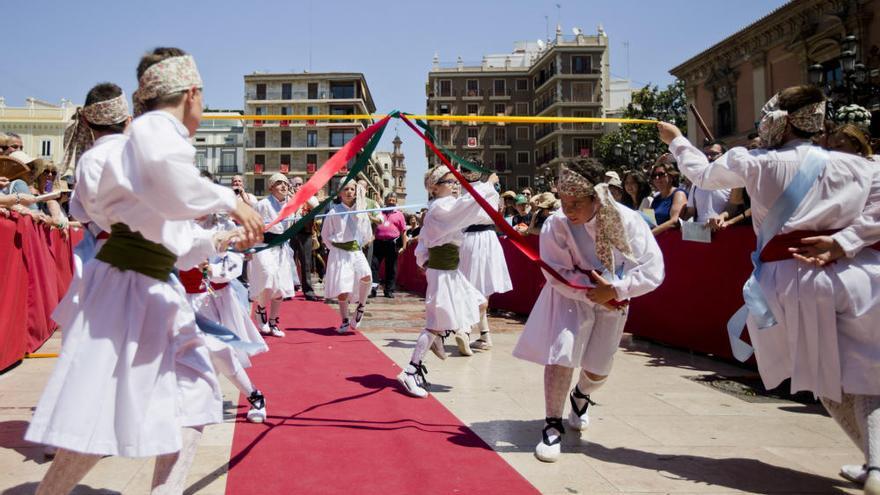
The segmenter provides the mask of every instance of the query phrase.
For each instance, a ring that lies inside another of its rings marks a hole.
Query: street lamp
[[[824,80],[824,76],[825,70],[823,65],[818,63],[811,65],[808,69],[808,76],[810,84],[819,87],[823,86]]]

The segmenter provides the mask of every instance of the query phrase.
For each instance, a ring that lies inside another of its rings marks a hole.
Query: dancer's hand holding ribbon
[[[245,244],[236,244],[237,249],[248,249],[258,242],[262,241],[264,225],[261,216],[251,207],[243,202],[237,202],[234,210],[230,212],[230,216],[242,227],[241,238],[240,243],[247,243]]]
[[[215,249],[221,253],[226,251],[230,245],[234,246],[237,251],[243,251],[248,249],[256,243],[246,239],[245,231],[241,226],[231,231],[225,231],[214,234],[213,238]]]

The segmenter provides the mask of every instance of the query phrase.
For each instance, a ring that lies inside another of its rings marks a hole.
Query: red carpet
[[[337,335],[335,329],[340,320],[335,308],[319,303],[296,301],[283,304],[281,316],[288,336],[269,339],[270,351],[257,357],[249,372],[254,384],[266,394],[269,418],[264,425],[248,424],[244,419],[247,401],[241,396],[226,488],[228,494],[449,494],[535,494],[539,492],[435,399],[414,399],[403,394],[395,378],[400,369],[362,334]]]

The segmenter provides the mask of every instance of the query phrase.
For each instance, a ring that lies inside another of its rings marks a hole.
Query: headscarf
[[[61,165],[65,167],[64,176],[71,175],[73,168],[84,152],[91,148],[94,143],[94,136],[88,124],[105,126],[117,124],[125,121],[129,116],[129,109],[125,94],[116,97],[79,108],[71,118],[72,122],[65,130],[63,139],[64,147],[64,157]]]
[[[449,168],[445,165],[440,165],[430,169],[426,172],[424,183],[426,190],[430,190],[432,186],[436,185],[443,177],[451,172]]]
[[[203,83],[193,57],[189,55],[185,55],[166,58],[150,66],[139,79],[139,85],[133,96],[135,116],[139,116],[146,111],[145,103],[155,98],[184,91],[193,87],[202,88]]]
[[[595,244],[597,257],[604,268],[613,274],[615,270],[613,247],[617,249],[625,258],[632,260],[633,254],[627,238],[620,213],[615,205],[615,201],[608,185],[604,183],[594,184],[578,171],[563,164],[560,170],[557,188],[559,194],[578,196],[592,196],[594,201],[598,202],[598,209],[596,213],[596,235]]]
[[[775,148],[782,144],[782,140],[787,122],[802,131],[814,133],[823,130],[826,105],[825,101],[809,104],[790,113],[780,109],[778,104],[779,92],[762,107],[763,116],[759,125],[759,134],[765,146],[769,148]]]

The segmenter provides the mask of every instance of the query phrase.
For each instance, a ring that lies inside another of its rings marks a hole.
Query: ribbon
[[[406,115],[400,115],[401,119],[426,142],[428,146],[450,170],[464,188],[469,192],[502,232],[507,235],[517,249],[530,260],[538,265],[553,277],[562,283],[572,288],[589,291],[595,288],[572,283],[556,271],[540,258],[539,254],[534,251],[526,242],[525,238],[504,220],[503,216],[495,209],[480,195],[451,163],[448,158],[439,151],[432,141],[413,124]],[[608,303],[615,307],[626,306],[626,302],[613,300]]]
[[[493,171],[478,165],[454,153],[440,144],[438,145],[432,128],[424,121],[420,120],[416,120],[416,124],[421,127],[424,132],[431,140],[435,145],[439,146],[441,151],[454,161],[458,163],[463,167],[473,172],[477,172],[481,174],[491,174]]]
[[[744,362],[753,354],[753,348],[740,339],[749,315],[751,315],[759,331],[776,325],[777,321],[770,308],[758,281],[763,263],[760,258],[760,254],[769,241],[775,237],[801,204],[804,198],[825,168],[829,155],[827,151],[815,146],[810,149],[796,175],[773,205],[763,220],[758,234],[757,249],[750,255],[754,268],[743,288],[743,296],[745,303],[728,321],[727,330],[733,354],[739,361]]]
[[[407,115],[412,119],[431,121],[502,123],[607,123],[630,124],[657,124],[658,120],[650,119],[640,119],[597,117],[564,117],[554,116],[550,117],[481,115],[445,115]],[[298,115],[222,115],[210,116],[211,120],[250,120],[271,121],[276,120],[280,121],[297,120],[307,121],[328,120],[368,120],[383,119],[389,117],[397,117],[395,113],[384,115],[379,114],[375,115],[361,114],[356,115],[344,114]]]

